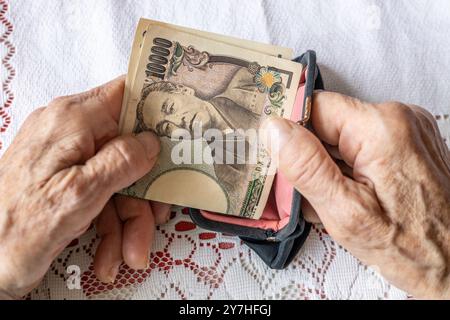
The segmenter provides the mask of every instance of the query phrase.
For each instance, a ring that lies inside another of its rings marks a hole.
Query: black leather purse
[[[282,269],[288,266],[303,245],[310,231],[311,225],[304,220],[301,210],[302,195],[291,186],[290,186],[281,174],[277,174],[264,213],[258,221],[241,218],[232,218],[230,223],[219,222],[215,218],[219,215],[195,209],[189,210],[192,220],[200,227],[217,232],[222,232],[240,237],[245,244],[255,251],[270,268],[277,269]],[[308,51],[294,60],[304,66],[302,75],[298,90],[295,108],[291,119],[310,129],[310,119],[314,89],[324,89],[323,83],[318,66],[316,64],[316,55],[314,51]]]

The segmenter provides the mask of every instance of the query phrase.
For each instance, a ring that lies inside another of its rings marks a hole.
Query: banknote
[[[161,140],[161,152],[157,164],[147,175],[121,192],[130,196],[258,220],[264,208],[274,179],[271,159],[258,141],[258,129],[265,118],[271,114],[290,118],[303,66],[283,58],[291,58],[291,50],[259,44],[141,19],[132,49],[120,124],[121,133],[138,133],[144,131],[153,131]]]
[[[135,79],[138,64],[142,51],[142,46],[148,29],[154,26],[164,26],[173,28],[204,37],[204,38],[222,42],[236,46],[285,59],[291,60],[293,57],[293,49],[267,44],[235,38],[218,34],[211,33],[189,28],[173,25],[158,21],[141,18],[136,29],[135,36],[132,47],[130,60],[126,80],[122,110],[126,110],[126,104],[128,103],[129,93]]]

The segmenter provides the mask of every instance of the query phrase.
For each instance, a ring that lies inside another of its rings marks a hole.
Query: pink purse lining
[[[257,220],[248,219],[212,213],[205,211],[200,211],[203,217],[210,220],[224,223],[261,229],[278,231],[288,224],[290,216],[293,197],[293,189],[286,179],[280,172],[275,177],[274,184],[270,193],[268,201],[261,218]],[[306,71],[303,74],[297,93],[293,111],[290,119],[295,122],[301,120],[304,100]]]

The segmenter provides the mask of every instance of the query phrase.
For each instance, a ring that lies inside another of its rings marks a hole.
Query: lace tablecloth
[[[292,47],[298,54],[310,48],[317,50],[326,85],[330,89],[376,101],[395,99],[422,105],[435,114],[445,139],[450,143],[450,46],[448,36],[450,29],[450,4],[445,1],[377,1],[373,0],[347,1],[237,1],[150,1],[88,0],[68,1],[46,0],[0,0],[0,43],[2,88],[0,92],[0,133],[1,153],[8,146],[24,119],[33,109],[46,104],[52,97],[84,90],[126,72],[128,55],[134,29],[139,17],[143,16],[216,32]],[[149,268],[144,271],[134,271],[123,265],[115,285],[98,283],[93,273],[92,259],[98,240],[93,229],[72,243],[53,264],[40,286],[29,295],[30,299],[95,299],[104,298],[149,299],[358,299],[407,299],[406,294],[390,285],[377,274],[376,269],[364,266],[331,239],[321,226],[315,226],[300,253],[286,270],[274,271],[267,268],[257,256],[236,238],[203,230],[193,224],[181,208],[174,211],[168,224],[158,228]]]

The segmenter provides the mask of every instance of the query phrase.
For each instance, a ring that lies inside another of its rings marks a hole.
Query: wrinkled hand
[[[102,240],[97,250],[94,262],[95,271],[101,281],[113,282],[123,259],[130,267],[137,269],[145,268],[148,262],[148,254],[154,233],[155,223],[168,221],[170,206],[118,196],[110,200],[114,193],[128,186],[151,170],[159,152],[159,143],[156,137],[149,133],[143,133],[137,136],[118,136],[118,125],[125,79],[120,78],[110,83],[82,94],[59,98],[51,102],[47,107],[36,110],[26,121],[15,139],[0,161],[0,203],[0,296],[21,297],[38,284],[54,259],[71,241],[85,232],[97,216],[97,231]]]
[[[303,211],[307,219],[314,222],[321,221],[334,239],[367,265],[378,267],[383,276],[393,284],[417,297],[428,298],[450,298],[450,154],[440,135],[436,122],[428,112],[416,106],[408,106],[398,103],[370,104],[337,94],[326,92],[315,93],[312,114],[312,123],[316,136],[302,127],[282,119],[272,119],[264,125],[272,137],[279,136],[278,147],[272,150],[272,156],[279,156],[279,169],[306,198]]]

